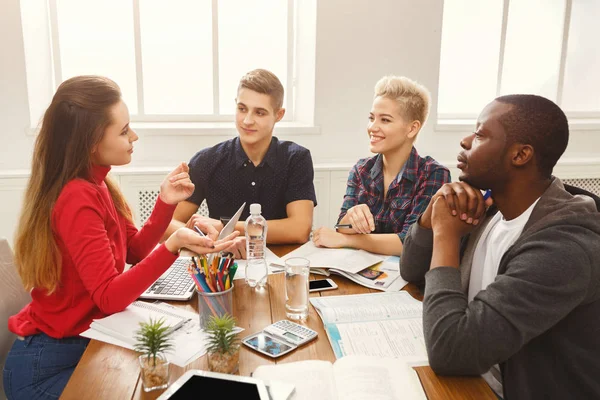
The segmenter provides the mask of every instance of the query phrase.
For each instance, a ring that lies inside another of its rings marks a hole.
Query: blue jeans
[[[3,372],[4,389],[9,400],[25,399],[29,400],[38,399],[58,399],[82,356],[89,342],[89,339],[80,337],[72,337],[60,339],[54,339],[43,333],[26,337],[24,340],[16,339],[7,357]]]

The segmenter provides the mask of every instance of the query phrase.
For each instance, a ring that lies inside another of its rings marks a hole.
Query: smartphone
[[[337,284],[331,279],[327,278],[329,279],[311,280],[309,282],[309,292],[314,292],[328,290],[333,290],[338,288]]]

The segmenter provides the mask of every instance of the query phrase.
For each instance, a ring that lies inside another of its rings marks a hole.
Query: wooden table
[[[61,399],[155,399],[164,391],[144,392],[142,387],[136,353],[130,350],[98,341],[92,340],[64,390]],[[241,280],[237,280],[234,289],[234,308],[233,312],[239,326],[245,329],[244,336],[260,331],[266,326],[285,317],[284,273],[269,275],[267,288],[259,291],[249,287]],[[309,317],[305,325],[318,332],[317,339],[303,346],[280,359],[274,360],[242,346],[240,350],[239,375],[249,376],[258,365],[290,362],[309,359],[319,359],[334,362],[335,357],[323,327],[322,321],[311,304]],[[429,399],[497,399],[482,377],[445,377],[436,375],[429,367],[415,367]],[[345,295],[378,292],[359,285],[343,277],[335,276],[333,278],[339,287],[336,291],[312,292],[311,296]],[[170,381],[174,381],[189,369],[208,369],[206,354],[183,368],[171,364]],[[298,247],[292,245],[269,246],[279,257]],[[195,295],[188,303],[172,302],[170,303],[197,312],[197,300]],[[422,296],[412,284],[403,288],[416,298],[422,301]]]

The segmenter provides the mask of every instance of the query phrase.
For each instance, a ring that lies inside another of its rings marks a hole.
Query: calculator
[[[281,320],[264,328],[264,331],[294,344],[298,346],[308,342],[316,338],[317,332],[311,329],[296,323],[286,320]]]
[[[248,336],[241,340],[243,344],[261,353],[270,357],[275,358],[282,356],[294,350],[299,346],[312,340],[317,337],[317,332],[311,329],[290,321],[285,320],[281,320],[264,328],[264,330]]]

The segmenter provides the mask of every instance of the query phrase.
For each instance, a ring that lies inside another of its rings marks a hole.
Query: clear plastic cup
[[[308,259],[300,257],[294,257],[285,260],[285,291],[286,301],[285,306],[287,319],[296,320],[304,320],[308,318],[309,302],[309,282],[310,262]]]

